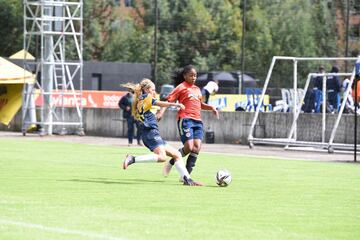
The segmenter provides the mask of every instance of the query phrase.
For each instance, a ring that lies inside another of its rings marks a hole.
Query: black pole
[[[154,5],[155,11],[155,17],[154,34],[154,54],[153,77],[153,81],[155,85],[156,89],[157,87],[157,52],[157,44],[158,38],[157,40],[158,24],[158,4],[157,0],[155,0],[155,7]]]
[[[243,0],[243,17],[242,22],[243,20],[242,32],[241,55],[241,79],[240,79],[238,92],[240,95],[243,91],[243,87],[245,66],[245,54],[244,56],[245,48],[245,38],[246,16],[246,7],[247,3],[246,0]]]
[[[346,22],[346,26],[345,43],[345,57],[348,57],[348,53],[349,37],[349,23],[350,7],[350,0],[347,0],[347,7]],[[347,72],[348,64],[346,60],[345,63],[345,72]]]

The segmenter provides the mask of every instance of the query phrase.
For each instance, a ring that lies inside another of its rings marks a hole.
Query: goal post
[[[298,62],[305,61],[337,61],[341,60],[346,61],[360,62],[360,58],[356,57],[301,57],[279,56],[274,56],[267,74],[260,98],[260,102],[264,101],[265,94],[269,85],[274,68],[277,61],[293,61],[293,86],[294,98],[292,115],[293,113],[292,123],[286,138],[260,138],[254,137],[254,133],[256,122],[258,121],[260,109],[257,107],[251,124],[248,139],[250,149],[256,144],[284,145],[286,150],[290,146],[301,146],[327,149],[329,153],[333,152],[335,148],[338,149],[352,150],[354,145],[346,144],[334,143],[334,140],[339,123],[345,107],[346,100],[350,92],[351,87],[355,77],[355,69],[350,73],[309,73],[305,82],[304,91],[306,93],[309,87],[312,77],[319,76],[323,76],[324,80],[328,75],[346,76],[350,76],[350,82],[345,90],[344,97],[341,103],[339,112],[336,118],[335,123],[332,128],[330,138],[328,142],[325,141],[326,121],[326,107],[322,107],[322,117],[321,138],[321,142],[311,141],[297,141],[297,123],[301,110],[302,104],[305,98],[305,93],[299,101],[297,94],[298,84]],[[322,98],[323,106],[326,105],[326,81],[323,81],[322,89],[323,99]]]

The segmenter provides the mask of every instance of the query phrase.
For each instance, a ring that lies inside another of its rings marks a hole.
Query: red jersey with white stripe
[[[178,100],[179,102],[185,106],[185,110],[179,110],[177,115],[180,119],[184,118],[188,118],[201,121],[201,103],[202,95],[200,89],[200,88],[193,84],[190,84],[184,81],[180,84],[171,92],[167,98],[168,102],[174,102]]]

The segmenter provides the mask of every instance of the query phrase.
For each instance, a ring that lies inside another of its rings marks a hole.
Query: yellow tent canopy
[[[0,122],[6,125],[8,125],[11,120],[17,112],[21,108],[22,102],[22,91],[25,83],[35,83],[35,75],[28,71],[5,59],[0,57]]]
[[[15,84],[34,83],[35,79],[34,74],[26,70],[7,60],[1,57],[0,58],[0,84]]]
[[[13,59],[22,59],[31,60],[35,60],[35,57],[25,50],[23,49],[15,53],[8,58]]]

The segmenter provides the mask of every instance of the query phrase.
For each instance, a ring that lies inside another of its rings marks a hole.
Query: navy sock
[[[195,166],[196,161],[198,156],[198,154],[194,152],[190,152],[190,154],[187,159],[186,166],[187,169],[189,173],[190,174]]]

